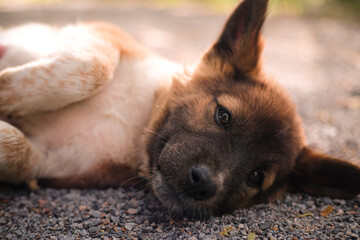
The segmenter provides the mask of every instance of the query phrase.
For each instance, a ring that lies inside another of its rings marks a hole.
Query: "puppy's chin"
[[[155,195],[166,208],[170,210],[173,218],[180,218],[187,217],[190,219],[199,219],[201,220],[210,218],[214,213],[211,209],[207,208],[204,204],[185,197],[166,186],[162,175],[159,171],[155,170],[152,176],[152,185],[153,191]]]

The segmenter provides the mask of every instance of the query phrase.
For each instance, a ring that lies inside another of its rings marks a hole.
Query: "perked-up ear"
[[[260,64],[259,62],[262,49],[262,40],[261,31],[266,15],[268,0],[244,0],[234,11],[227,21],[223,30],[219,38],[206,54],[203,59],[204,63],[210,65],[207,67],[214,67],[223,74],[227,75],[240,74],[249,76],[260,71]]]
[[[314,195],[327,196],[337,198],[350,198],[354,197],[360,193],[360,167],[349,162],[322,154],[313,151],[305,147],[298,158],[291,180],[292,185],[307,193]]]

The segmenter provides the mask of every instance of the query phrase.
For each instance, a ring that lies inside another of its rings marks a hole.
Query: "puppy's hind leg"
[[[0,117],[20,117],[37,113],[49,111],[54,111],[65,107],[69,105],[86,99],[94,95],[103,89],[112,79],[117,65],[119,61],[119,52],[109,43],[104,41],[90,33],[88,27],[80,26],[76,26],[63,29],[58,37],[59,47],[50,54],[18,66],[8,67],[0,71]]]
[[[35,166],[39,159],[40,155],[31,144],[19,130],[13,126],[3,121],[0,121],[0,182],[6,182],[16,184],[32,178],[35,176]]]

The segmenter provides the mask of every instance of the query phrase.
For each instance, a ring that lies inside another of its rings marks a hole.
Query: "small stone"
[[[111,216],[110,218],[112,222],[116,223],[120,223],[119,218],[120,217]]]
[[[125,223],[125,226],[124,226],[126,230],[131,231],[134,227],[136,224],[134,223]]]
[[[336,215],[343,215],[344,213],[345,212],[341,209],[339,209],[336,211]]]
[[[129,208],[127,211],[127,213],[133,215],[138,213],[138,211],[137,210],[133,208]]]
[[[265,222],[265,223],[260,225],[259,227],[261,230],[265,230],[271,227],[272,223],[273,222]]]
[[[159,227],[155,229],[157,230],[156,231],[159,233],[163,233],[163,230]]]
[[[84,230],[82,230],[78,233],[83,236],[86,236],[88,234],[86,230],[82,229]]]
[[[258,235],[263,235],[264,232],[260,229],[256,228],[258,229],[254,229],[254,232]]]
[[[92,217],[99,218],[101,216],[101,212],[100,212],[96,210],[97,211],[93,211],[91,214]]]
[[[91,234],[96,234],[100,229],[100,227],[92,227],[88,229],[88,232]]]
[[[188,238],[188,240],[197,240],[197,238],[195,237],[192,237]]]
[[[133,199],[130,201],[130,204],[132,204],[132,206],[136,208],[139,204],[138,201],[139,200]]]
[[[323,200],[325,204],[330,205],[332,204],[332,200],[328,197],[324,197]]]
[[[195,223],[195,227],[198,228],[200,227],[201,223],[200,221],[196,221]]]
[[[93,227],[98,225],[102,222],[101,221],[100,219],[91,219],[88,224],[89,227]]]
[[[207,240],[215,240],[218,238],[216,236],[212,235],[207,235],[202,239]]]
[[[203,239],[206,235],[204,233],[200,233],[199,236],[200,239]]]
[[[344,205],[346,204],[346,201],[342,199],[334,199],[333,201],[335,204]]]
[[[87,207],[83,205],[81,205],[77,208],[81,211],[87,210],[86,209]]]

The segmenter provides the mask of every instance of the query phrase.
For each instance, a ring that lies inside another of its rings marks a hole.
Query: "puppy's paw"
[[[23,181],[28,172],[29,167],[28,160],[29,155],[30,151],[27,141],[22,133],[17,129],[6,122],[0,121],[0,181],[8,182],[13,183],[18,183]]]

